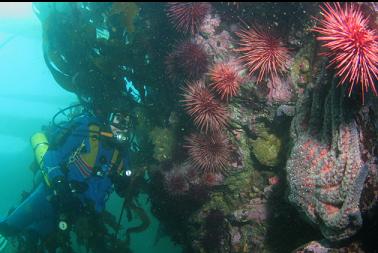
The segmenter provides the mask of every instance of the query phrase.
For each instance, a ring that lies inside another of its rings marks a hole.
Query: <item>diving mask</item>
[[[127,141],[128,139],[128,127],[130,123],[130,117],[128,116],[123,115],[120,113],[115,113],[111,114],[109,122],[110,122],[110,127],[113,134],[113,137],[115,141],[119,143],[123,143]]]

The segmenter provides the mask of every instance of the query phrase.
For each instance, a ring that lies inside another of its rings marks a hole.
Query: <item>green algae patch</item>
[[[153,153],[153,158],[161,162],[169,160],[173,159],[172,158],[173,149],[176,143],[175,136],[172,130],[165,128],[155,127],[150,133],[149,135],[152,142],[154,146]]]

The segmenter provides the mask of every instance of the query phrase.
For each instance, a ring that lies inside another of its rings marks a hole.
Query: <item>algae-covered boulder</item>
[[[282,144],[280,139],[276,136],[267,132],[265,132],[259,136],[256,140],[251,140],[251,144],[253,148],[253,152],[257,160],[263,165],[272,167],[278,165],[279,161],[279,155],[281,148]]]
[[[175,136],[172,130],[165,128],[155,127],[149,134],[152,142],[154,146],[153,155],[154,159],[159,160],[157,161],[161,162],[173,159],[172,158],[173,149],[175,144]]]

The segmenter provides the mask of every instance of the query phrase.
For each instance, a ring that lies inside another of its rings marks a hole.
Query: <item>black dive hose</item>
[[[118,238],[118,234],[120,227],[121,222],[125,207],[126,203],[126,197],[125,197],[123,202],[121,212],[119,217],[118,222],[115,233],[115,239],[117,239]]]
[[[76,135],[82,135],[80,136],[87,137],[87,133],[95,133],[101,135],[99,136],[104,136],[108,138],[112,138],[116,140],[116,142],[122,143],[125,142],[127,137],[122,135],[114,135],[113,133],[109,133],[106,135],[102,134],[104,133],[100,131],[95,131],[88,129],[89,130],[84,133],[80,134],[80,133]],[[58,116],[66,111],[76,107],[83,106],[84,110],[86,108],[83,104],[79,103],[79,104],[72,105],[67,107],[60,110],[53,116],[52,121],[52,125],[57,128],[59,128],[65,130],[69,130],[72,128],[68,127],[62,126],[56,123],[56,119]],[[70,119],[70,121],[71,121],[79,117],[84,115],[86,113],[90,113],[86,110]],[[135,135],[132,135],[130,139],[129,138],[129,143],[133,143],[135,139]],[[131,128],[135,128],[132,125]]]
[[[61,114],[70,109],[81,106],[85,108],[85,106],[79,103],[79,104],[72,105],[67,107],[60,110],[53,116],[52,121],[52,125],[57,128],[64,130],[69,130],[72,128],[60,125],[56,123],[56,118]],[[81,134],[75,134],[81,136],[86,137],[88,136],[87,133],[93,133],[100,134],[101,136],[101,131],[95,131],[88,129],[89,130],[84,133],[84,132]],[[69,120],[70,121],[71,121],[82,116],[86,113],[88,113],[88,111],[86,109],[84,112],[80,113]]]
[[[57,116],[70,109],[81,106],[85,107],[83,105],[79,103],[79,104],[72,105],[67,107],[60,110],[53,116],[52,121],[53,126],[62,129],[67,130],[70,128],[68,127],[64,127],[60,125],[57,124],[56,121]],[[83,115],[83,113],[81,113],[79,114],[74,116],[70,121],[79,117]]]

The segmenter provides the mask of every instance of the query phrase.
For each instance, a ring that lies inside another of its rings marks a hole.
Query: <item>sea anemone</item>
[[[344,9],[339,3],[334,3],[333,6],[329,3],[324,3],[325,7],[321,7],[323,18],[318,26],[312,30],[321,34],[316,39],[323,42],[323,46],[330,51],[324,54],[331,58],[330,65],[336,67],[336,75],[341,78],[339,85],[348,81],[350,83],[349,92],[350,97],[354,85],[361,85],[362,97],[364,101],[364,93],[368,91],[369,87],[373,90],[374,94],[377,95],[375,84],[378,78],[378,37],[374,30],[368,28],[369,19],[363,16],[359,6],[355,4],[346,4]]]
[[[192,134],[186,138],[186,142],[185,146],[188,150],[189,156],[189,162],[199,169],[203,174],[212,173],[222,173],[226,172],[226,169],[230,162],[231,152],[231,146],[229,141],[226,135],[221,132],[215,132],[217,133],[207,134],[207,135],[196,133]]]
[[[235,34],[241,39],[239,43],[240,47],[235,50],[242,54],[239,59],[248,70],[249,77],[258,72],[257,83],[261,82],[266,77],[272,78],[288,70],[290,57],[288,48],[283,45],[280,39],[275,37],[270,34],[255,27],[251,27],[248,29],[243,29]]]
[[[167,73],[171,80],[175,81],[180,79],[189,80],[197,80],[201,78],[203,74],[207,72],[208,66],[208,57],[202,46],[191,42],[183,42],[175,48],[175,49],[166,59],[166,66]]]
[[[198,31],[203,21],[208,13],[210,12],[211,6],[209,3],[203,2],[172,2],[167,4],[169,5],[168,9],[168,16],[171,21],[174,25],[177,31],[181,32],[194,34]]]
[[[235,64],[229,63],[219,63],[214,65],[210,72],[210,75],[212,82],[209,86],[213,89],[220,95],[222,100],[226,99],[227,101],[231,97],[236,95],[239,89],[240,83],[241,85],[242,79],[238,72],[239,72]]]
[[[186,110],[189,115],[193,118],[195,125],[206,132],[213,131],[217,131],[226,125],[228,117],[228,113],[226,109],[217,101],[215,99],[211,93],[206,87],[203,81],[198,81],[187,85],[184,89],[184,98],[182,101]]]

